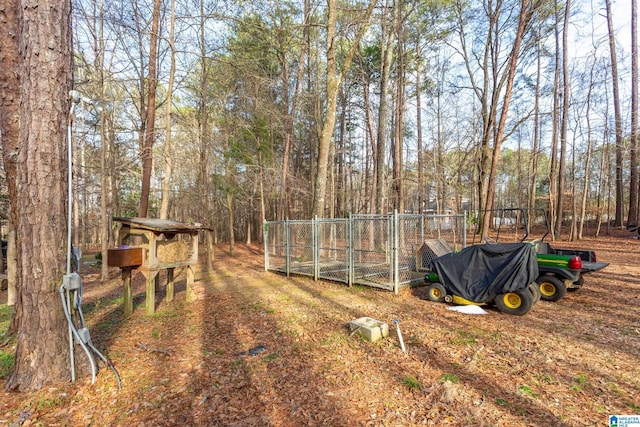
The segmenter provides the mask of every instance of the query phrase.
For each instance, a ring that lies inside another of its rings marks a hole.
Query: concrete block
[[[352,333],[357,333],[365,339],[372,342],[388,337],[389,333],[389,328],[388,324],[369,317],[361,317],[361,318],[353,320],[349,323],[349,328]]]

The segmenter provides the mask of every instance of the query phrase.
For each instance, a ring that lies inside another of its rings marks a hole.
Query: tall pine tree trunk
[[[210,132],[209,99],[208,88],[210,73],[210,62],[207,56],[207,50],[205,34],[206,21],[205,8],[205,0],[200,0],[199,37],[200,56],[199,58],[201,70],[201,74],[199,79],[198,120],[199,155],[198,160],[198,169],[196,181],[196,188],[201,198],[201,205],[197,213],[199,220],[205,223],[209,223],[208,219],[211,213],[211,199],[209,196],[209,163],[210,159],[208,146],[210,139]]]
[[[620,103],[617,58],[615,44],[615,36],[613,27],[611,7],[611,0],[606,0],[606,10],[608,29],[609,43],[611,63],[612,83],[614,113],[615,131],[615,171],[615,211],[614,226],[621,226],[623,221],[624,208],[623,187],[623,167],[624,159],[622,125],[622,119]]]
[[[629,205],[628,224],[632,224],[637,225],[640,218],[639,211],[640,205],[638,167],[638,155],[637,151],[638,147],[638,73],[637,18],[637,0],[631,0],[631,12],[632,16],[631,27],[631,39],[632,67],[631,90],[631,113],[630,158],[630,198]]]
[[[563,210],[566,183],[565,168],[566,170],[567,143],[569,104],[569,90],[568,49],[568,39],[570,6],[570,1],[565,2],[562,44],[562,61],[563,103],[561,117],[560,140],[560,155],[558,165],[558,185],[556,213],[555,232],[556,239],[560,237],[564,213]]]
[[[100,155],[100,239],[102,260],[107,260],[107,252],[110,245],[110,203],[112,192],[110,191],[111,175],[109,167],[110,150],[111,144],[106,127],[106,111],[99,111],[100,131],[100,142],[101,144]],[[104,17],[103,12],[104,0],[100,0],[98,8],[98,25],[94,49],[97,54],[94,62],[98,89],[101,102],[105,100],[105,83],[104,62],[105,54],[104,31]],[[107,280],[109,267],[106,261],[101,263],[101,280]]]
[[[549,173],[549,226],[552,240],[555,239],[556,210],[558,177],[558,126],[560,114],[559,102],[560,92],[560,42],[559,25],[560,27],[559,16],[560,6],[556,0],[555,5],[555,21],[554,30],[555,50],[554,73],[553,96],[552,126],[551,149],[551,157]]]
[[[393,57],[393,51],[395,31],[394,25],[390,25],[386,20],[386,16],[383,16],[382,35],[387,39],[382,45],[383,49],[381,69],[380,88],[380,100],[378,110],[378,126],[376,138],[376,200],[375,212],[379,214],[384,213],[385,187],[384,183],[385,169],[386,147],[388,112],[388,95],[391,65]],[[399,13],[399,9],[394,6],[394,17],[393,22],[396,21],[395,15]]]
[[[500,118],[495,136],[491,166],[489,177],[486,206],[487,210],[484,215],[482,227],[482,237],[486,236],[488,231],[491,213],[490,210],[493,209],[493,203],[495,192],[495,184],[500,151],[506,123],[508,111],[514,83],[517,64],[520,48],[530,16],[528,9],[529,5],[529,0],[522,0],[518,26],[515,36],[514,44],[509,57],[508,66],[508,72],[505,93]]]
[[[156,90],[157,86],[157,48],[161,0],[154,0],[154,4],[150,42],[149,59],[148,88],[146,123],[144,139],[144,143],[141,156],[142,160],[142,183],[138,217],[148,217],[150,192],[152,165],[153,167],[153,147],[155,135]]]
[[[532,209],[536,207],[536,190],[537,178],[539,141],[540,139],[539,133],[540,121],[540,94],[541,82],[542,62],[541,41],[538,41],[537,48],[536,59],[537,68],[534,101],[534,125],[533,143],[530,164],[529,197],[528,208]]]
[[[394,138],[393,163],[393,189],[394,209],[401,213],[405,211],[404,201],[403,162],[404,128],[405,124],[404,114],[406,97],[405,92],[405,75],[406,71],[405,62],[404,40],[403,27],[400,17],[402,10],[403,0],[396,0],[394,11],[394,30],[397,34],[397,66],[396,97],[396,106]]]
[[[62,381],[69,378],[68,330],[58,290],[65,272],[66,248],[66,236],[67,164],[67,129],[70,109],[69,94],[71,78],[71,62],[70,1],[52,0],[40,0],[36,8],[27,0],[10,3],[20,11],[20,15],[14,15],[3,29],[4,34],[19,34],[19,57],[12,71],[19,75],[21,92],[19,107],[20,126],[19,131],[16,176],[8,176],[10,187],[17,184],[21,195],[11,201],[16,221],[18,261],[18,293],[14,316],[17,326],[17,346],[14,368],[5,386],[7,390],[24,391],[39,389],[48,383]],[[5,0],[1,0],[0,10],[9,3]],[[0,116],[5,112],[3,106]]]
[[[162,187],[162,197],[159,218],[168,219],[171,194],[170,188],[173,169],[173,162],[171,150],[172,126],[172,116],[173,88],[176,66],[175,43],[175,0],[171,0],[170,28],[169,33],[170,64],[169,78],[167,90],[165,133],[165,143],[163,153],[164,153],[165,171]]]
[[[416,47],[416,57],[418,58],[416,61],[416,78],[415,82],[416,88],[416,126],[417,148],[417,177],[418,181],[417,185],[418,199],[418,213],[423,214],[425,202],[424,199],[424,176],[423,153],[423,139],[421,103],[421,65],[419,44],[417,42]]]
[[[18,67],[19,62],[18,43],[19,25],[18,18],[20,0],[0,0],[0,28],[5,28],[4,35],[0,39],[0,141],[2,148],[4,170],[8,186],[9,199],[14,201],[18,199],[18,194],[16,182],[19,141],[19,118],[20,114],[19,105],[20,87]],[[7,259],[8,299],[7,305],[13,306],[16,298],[17,274],[15,252],[15,229],[17,225],[16,209],[10,205],[9,217]],[[9,333],[13,332],[15,321],[10,328]]]
[[[327,45],[326,55],[327,61],[327,95],[325,116],[321,127],[318,146],[317,167],[315,177],[314,197],[312,212],[314,216],[324,217],[328,170],[328,162],[331,143],[336,121],[337,97],[343,80],[350,67],[355,52],[366,29],[377,0],[371,0],[361,23],[354,41],[344,59],[342,70],[338,74],[336,51],[337,35],[336,37],[338,7],[337,0],[328,0]]]

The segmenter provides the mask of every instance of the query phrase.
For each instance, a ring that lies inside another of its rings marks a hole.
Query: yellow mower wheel
[[[522,304],[522,298],[517,294],[513,292],[510,292],[503,295],[503,301],[506,307],[510,308],[511,309],[515,309],[519,308]]]
[[[546,301],[550,301],[554,302],[559,300],[566,295],[567,289],[563,281],[556,277],[552,275],[545,275],[541,276],[536,280],[540,288],[541,295],[541,299]]]
[[[523,315],[529,312],[534,304],[534,298],[528,288],[524,288],[516,291],[503,293],[497,295],[494,300],[496,305],[500,311],[506,314],[517,315]]]
[[[446,297],[447,293],[443,285],[439,283],[433,283],[427,287],[427,296],[428,300],[435,302],[444,302]]]

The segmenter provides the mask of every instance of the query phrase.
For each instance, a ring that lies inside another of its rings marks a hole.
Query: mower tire
[[[559,300],[565,296],[567,292],[567,288],[564,282],[560,279],[552,275],[547,274],[540,276],[537,280],[541,294],[541,299],[546,301],[550,301],[554,302]]]
[[[524,288],[511,292],[498,294],[494,299],[495,304],[502,313],[521,316],[530,311],[534,304],[534,297],[528,288]]]
[[[541,297],[541,292],[539,286],[536,282],[533,282],[528,285],[529,292],[530,291],[534,298],[534,304],[540,301]]]
[[[446,290],[442,284],[436,282],[429,285],[427,289],[427,300],[435,302],[444,302],[447,294]]]

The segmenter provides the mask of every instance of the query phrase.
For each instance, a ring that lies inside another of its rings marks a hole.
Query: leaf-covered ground
[[[606,270],[587,277],[585,287],[556,303],[540,302],[524,317],[509,316],[488,308],[489,315],[466,315],[447,310],[448,305],[424,301],[424,288],[402,289],[398,296],[388,292],[265,272],[261,247],[237,246],[235,257],[229,257],[224,246],[217,247],[213,271],[198,273],[197,302],[184,302],[184,272],[177,277],[177,297],[171,304],[162,300],[165,288],[158,289],[158,311],[152,318],[144,315],[144,286],[141,274],[135,277],[135,314],[123,318],[119,271],[115,268],[108,283],[100,283],[96,269],[84,268],[85,310],[94,342],[109,355],[121,375],[123,387],[119,391],[112,372],[103,367],[94,386],[85,376],[79,382],[53,385],[37,393],[15,394],[0,391],[0,425],[87,426],[214,426],[299,426],[318,425],[407,426],[411,425],[456,426],[607,426],[609,414],[640,414],[640,242],[621,232],[619,237],[588,239],[576,243],[558,242],[558,246],[595,248],[600,260],[612,263]],[[347,322],[366,315],[391,324],[391,335],[373,344],[349,333]],[[402,353],[392,320],[399,319],[408,352]],[[0,336],[0,352],[10,353],[15,342]],[[0,329],[6,325],[6,308],[0,305]]]

